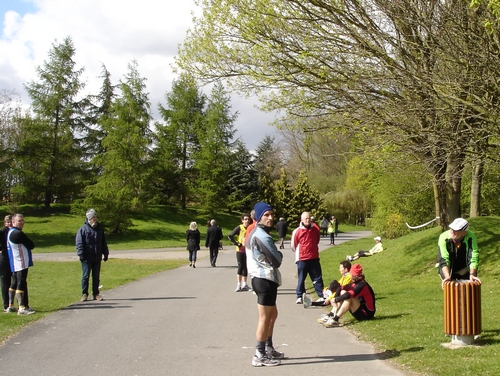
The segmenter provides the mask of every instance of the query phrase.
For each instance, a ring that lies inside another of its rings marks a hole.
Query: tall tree
[[[499,73],[498,38],[488,36],[483,26],[484,15],[490,11],[484,6],[470,10],[468,2],[456,1],[423,2],[410,0],[346,1],[340,2],[309,0],[272,1],[202,0],[203,17],[198,20],[181,48],[178,60],[179,66],[206,81],[229,77],[234,88],[247,93],[261,92],[267,110],[283,110],[291,116],[320,118],[333,116],[349,119],[334,125],[338,128],[383,135],[387,141],[401,146],[403,151],[419,159],[433,177],[436,213],[445,226],[450,219],[460,213],[461,176],[470,143],[483,136],[477,129],[486,130],[491,134],[498,130],[498,109],[493,98],[498,98],[499,88],[497,77]]]
[[[294,221],[300,221],[301,214],[306,211],[310,212],[311,216],[318,218],[322,217],[327,211],[323,205],[323,201],[320,196],[317,190],[311,187],[308,183],[308,179],[305,171],[301,171],[293,190],[290,206],[290,218]]]
[[[20,141],[17,150],[16,157],[20,165],[20,183],[27,190],[32,192],[32,198],[42,194],[44,203],[47,208],[53,200],[68,200],[76,194],[81,188],[82,157],[81,140],[81,133],[84,129],[85,101],[78,101],[78,96],[84,84],[79,80],[84,68],[76,70],[74,59],[75,50],[71,38],[67,37],[59,44],[53,44],[53,48],[49,52],[49,61],[36,69],[40,81],[32,81],[25,86],[32,103],[33,116],[28,116],[22,123],[24,137]]]
[[[148,155],[152,137],[149,128],[151,118],[149,97],[145,90],[145,79],[140,76],[137,67],[137,63],[134,61],[128,65],[128,72],[120,83],[119,87],[121,94],[112,104],[110,108],[110,115],[102,118],[102,127],[106,135],[102,142],[105,152],[95,157],[93,162],[103,170],[98,177],[96,184],[86,187],[86,197],[84,201],[86,207],[93,207],[100,213],[100,217],[105,226],[113,233],[125,232],[131,224],[130,218],[133,213],[139,211],[146,205],[148,168]]]
[[[226,198],[224,194],[229,171],[228,166],[230,165],[232,141],[235,133],[234,123],[237,117],[237,113],[231,114],[230,98],[221,84],[216,84],[212,89],[206,110],[204,120],[201,127],[198,128],[197,133],[200,147],[194,155],[194,167],[197,173],[197,183],[193,190],[203,210],[212,216],[216,214],[217,210],[226,207]]]
[[[166,94],[167,106],[158,105],[163,120],[163,124],[157,124],[156,147],[154,152],[156,168],[154,181],[160,194],[160,199],[165,200],[172,196],[177,197],[181,204],[181,208],[186,208],[187,201],[195,180],[193,167],[194,163],[193,154],[200,148],[197,130],[203,121],[206,101],[206,96],[202,93],[193,79],[186,75],[182,75],[172,83],[172,91]]]
[[[231,212],[237,210],[244,212],[249,212],[257,200],[258,186],[257,176],[252,155],[245,146],[244,142],[239,139],[236,140],[232,149],[229,164],[226,188],[226,206]]]
[[[286,222],[294,221],[296,218],[291,217],[292,205],[292,189],[288,180],[288,176],[286,171],[283,167],[281,170],[281,175],[279,180],[275,182],[275,191],[276,201],[274,209],[275,213],[279,216],[285,218]]]

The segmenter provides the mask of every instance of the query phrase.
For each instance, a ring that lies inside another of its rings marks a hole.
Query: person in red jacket
[[[352,283],[341,291],[339,295],[332,299],[332,302],[341,303],[334,317],[322,324],[326,327],[335,327],[340,326],[339,320],[346,312],[350,311],[353,317],[360,321],[373,319],[376,311],[375,300],[375,295],[373,290],[369,284],[365,280],[362,267],[360,264],[352,264],[350,271]]]
[[[305,280],[307,275],[309,275],[313,283],[316,292],[318,296],[318,301],[324,301],[323,293],[324,283],[323,283],[321,266],[319,256],[320,229],[317,225],[312,223],[310,213],[305,211],[301,216],[301,224],[292,232],[291,241],[291,249],[295,252],[298,276],[298,281],[296,291],[297,300],[295,304],[303,304],[303,295],[305,292]]]

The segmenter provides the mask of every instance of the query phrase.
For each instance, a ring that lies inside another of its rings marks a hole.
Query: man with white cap
[[[443,232],[440,236],[438,242],[438,255],[439,273],[442,279],[442,287],[446,281],[460,279],[481,282],[477,275],[479,256],[477,241],[475,234],[468,229],[469,225],[468,221],[462,218],[456,218],[449,226],[450,230]]]
[[[347,255],[345,260],[352,261],[356,260],[362,257],[366,257],[371,256],[377,253],[379,253],[383,251],[382,238],[378,236],[374,238],[376,244],[368,251],[359,250],[356,254],[352,256]]]

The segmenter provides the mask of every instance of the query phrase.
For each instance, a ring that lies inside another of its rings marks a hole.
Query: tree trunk
[[[461,196],[461,187],[463,167],[463,162],[465,157],[463,153],[456,154],[452,153],[447,157],[446,179],[447,193],[446,197],[447,201],[447,208],[448,218],[450,222],[457,218],[462,216],[460,200]]]
[[[484,159],[481,158],[474,163],[472,171],[471,192],[470,203],[471,201],[470,208],[470,217],[476,217],[481,215],[481,209],[480,205],[481,197],[481,191],[483,178],[484,164]]]

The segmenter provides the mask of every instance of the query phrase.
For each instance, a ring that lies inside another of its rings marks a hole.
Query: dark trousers
[[[218,245],[214,246],[210,246],[210,261],[212,266],[215,266],[217,259],[217,258],[219,251]]]
[[[88,295],[89,285],[90,273],[92,273],[92,295],[99,295],[100,274],[101,262],[81,262],[82,266],[82,278],[81,282],[82,294]]]
[[[28,268],[12,273],[12,279],[11,283],[10,290],[15,291],[15,293],[18,298],[18,302],[19,306],[29,307],[28,289],[27,280],[28,272]]]
[[[0,282],[1,292],[3,303],[4,310],[9,306],[9,289],[11,285],[12,279],[12,274],[10,268],[9,261],[8,257],[4,257],[3,252],[0,256]]]
[[[323,297],[323,291],[324,285],[322,277],[322,272],[320,263],[320,259],[306,260],[300,260],[297,262],[298,276],[298,282],[296,292],[297,297],[302,297],[302,294],[306,292],[305,287],[305,280],[308,274],[313,282],[313,285],[317,294],[319,298]]]

